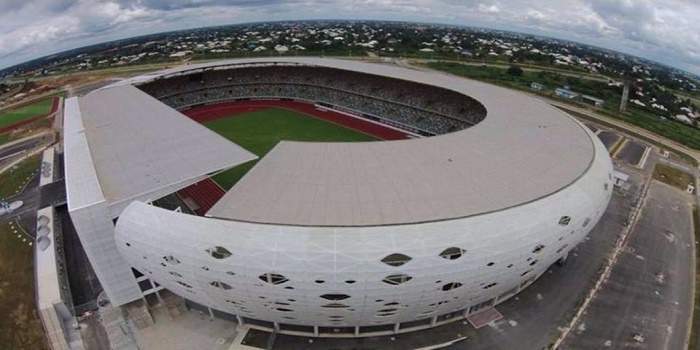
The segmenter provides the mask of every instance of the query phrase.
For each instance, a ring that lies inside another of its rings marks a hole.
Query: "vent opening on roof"
[[[559,220],[559,225],[566,226],[570,223],[571,219],[571,217],[569,216],[562,216]]]
[[[233,288],[228,284],[224,282],[218,281],[213,281],[209,283],[211,286],[226,290],[229,290]]]
[[[458,288],[462,286],[462,283],[458,282],[451,282],[442,286],[442,290],[445,291],[447,291]]]
[[[537,244],[539,245],[536,245],[532,252],[533,253],[538,253],[544,249],[546,247],[542,244]]]
[[[340,303],[330,303],[322,305],[323,308],[349,308],[349,305],[344,304]]]
[[[449,247],[442,251],[439,255],[443,258],[449,260],[454,260],[460,258],[465,252],[465,250],[461,248],[457,247]]]
[[[206,252],[214,258],[217,259],[224,259],[229,257],[233,254],[225,248],[220,246],[215,246],[215,247],[207,249]]]
[[[412,278],[411,276],[404,274],[394,274],[392,275],[386,276],[382,281],[385,283],[393,285],[397,285],[402,284],[411,280]]]
[[[324,294],[320,296],[320,297],[324,299],[336,301],[344,300],[350,298],[351,296],[344,294]]]
[[[288,281],[288,279],[284,276],[280,274],[274,273],[267,273],[259,276],[259,279],[265,282],[276,285],[284,283]]]
[[[163,260],[168,263],[173,264],[180,264],[180,260],[171,255],[166,255],[168,256],[163,256]]]
[[[388,265],[396,267],[401,266],[407,263],[412,259],[411,257],[404,254],[398,253],[394,253],[384,257],[381,261],[382,262]]]

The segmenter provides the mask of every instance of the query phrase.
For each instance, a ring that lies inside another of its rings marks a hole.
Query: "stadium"
[[[154,293],[172,293],[217,315],[290,335],[352,337],[399,333],[429,328],[482,312],[518,294],[580,243],[604,213],[612,193],[612,163],[604,146],[586,127],[562,111],[525,94],[440,73],[403,68],[392,65],[320,58],[271,57],[194,64],[127,79],[66,101],[64,109],[64,157],[68,210],[81,242],[108,299],[115,305],[125,305]],[[176,206],[163,198],[175,198]]]

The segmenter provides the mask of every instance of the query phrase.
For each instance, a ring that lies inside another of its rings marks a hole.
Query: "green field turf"
[[[0,128],[8,126],[20,121],[41,115],[46,114],[50,111],[52,104],[52,98],[46,98],[34,103],[15,109],[0,112]]]
[[[370,141],[376,140],[376,138],[342,126],[289,110],[272,108],[254,112],[239,114],[232,117],[223,118],[205,123],[207,127],[257,155],[261,158],[281,140],[298,141],[335,142]],[[257,161],[253,161],[221,173],[213,177],[215,181],[225,189],[231,188]]]

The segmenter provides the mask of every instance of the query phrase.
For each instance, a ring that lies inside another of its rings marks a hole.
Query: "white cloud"
[[[528,0],[349,0],[132,0],[0,0],[0,67],[62,50],[119,38],[163,31],[203,26],[266,20],[331,18],[408,20],[449,23],[521,31],[564,38],[624,51],[685,68],[700,74],[700,31],[696,22],[700,15],[700,2],[684,0],[548,0],[535,2]]]
[[[624,40],[649,56],[658,59],[667,55],[672,55],[682,62],[694,66],[697,73],[700,69],[700,28],[697,21],[700,16],[700,3],[687,1],[672,0],[668,1],[628,0],[615,1],[609,0],[591,0],[589,4],[592,11],[598,15],[607,25],[614,29],[610,36]]]
[[[526,18],[532,20],[533,20],[538,22],[546,19],[546,16],[541,12],[537,10],[533,9],[529,9],[527,12]]]
[[[493,4],[488,5],[486,4],[479,4],[478,7],[478,11],[484,13],[486,13],[495,14],[500,12],[500,8],[497,5]]]

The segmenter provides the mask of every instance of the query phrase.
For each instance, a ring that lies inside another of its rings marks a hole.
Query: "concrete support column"
[[[433,316],[431,320],[431,326],[435,326],[437,322],[437,316]]]
[[[155,293],[159,302],[159,304],[163,305],[164,307],[165,305],[165,303],[160,294],[160,291],[156,291]]]
[[[400,323],[396,323],[395,325],[394,323],[394,333],[398,333],[400,328]]]
[[[359,326],[355,326],[354,329],[354,334],[355,336],[359,336],[360,332],[360,330]]]
[[[210,307],[207,307],[207,309],[209,313],[210,321],[213,321],[214,320],[214,316],[213,311]]]
[[[237,323],[238,321],[239,326],[244,324],[244,320],[239,315],[235,315],[236,317]]]
[[[279,324],[278,322],[273,322],[273,326],[275,331],[279,332],[280,329]]]
[[[319,336],[319,331],[318,326],[314,326],[313,329],[314,327],[314,336],[317,337]]]

